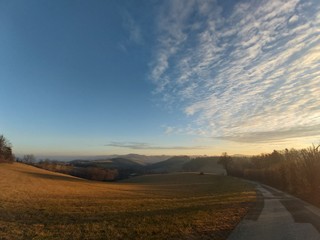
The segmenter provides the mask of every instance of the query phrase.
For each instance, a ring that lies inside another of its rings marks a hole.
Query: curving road
[[[267,186],[257,185],[258,199],[256,205],[238,225],[231,234],[227,240],[302,240],[320,240],[320,209],[308,204],[303,201],[275,189]]]

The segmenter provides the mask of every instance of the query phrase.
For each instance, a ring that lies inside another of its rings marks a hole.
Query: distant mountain
[[[76,167],[80,167],[84,168],[89,167],[95,167],[109,169],[117,169],[124,175],[129,175],[134,173],[138,174],[151,173],[160,173],[183,172],[202,172],[220,174],[225,174],[225,171],[222,166],[218,162],[220,157],[199,157],[191,159],[189,156],[178,156],[172,157],[163,161],[158,162],[151,164],[146,164],[141,158],[142,154],[137,156],[132,154],[130,159],[121,157],[117,157],[109,159],[87,160],[75,160],[68,162]]]
[[[225,170],[218,162],[220,157],[201,157],[193,159],[183,165],[183,170],[189,172],[208,172],[218,174],[225,174]]]
[[[111,158],[113,159],[109,159],[89,160],[76,160],[70,161],[71,164],[77,167],[97,167],[111,169],[139,169],[143,168],[144,165],[145,167],[145,163],[133,160],[122,158]]]
[[[159,155],[151,156],[135,154],[129,154],[125,155],[111,155],[95,156],[91,156],[77,157],[76,160],[71,159],[69,160],[78,161],[102,161],[119,158],[124,159],[126,159],[138,162],[145,165],[150,164],[151,164],[169,159],[169,158],[173,156],[163,155]]]
[[[145,167],[147,173],[159,173],[182,172],[202,172],[218,174],[226,174],[224,169],[218,162],[220,157],[199,157],[191,159],[190,157],[186,156],[178,156],[167,159],[167,160],[150,165]]]
[[[126,155],[117,156],[123,158],[124,158],[132,160],[135,160],[140,162],[144,162],[146,164],[152,164],[154,163],[163,161],[168,159],[173,156],[163,155],[157,155],[151,156],[135,154],[128,154]]]
[[[156,173],[173,172],[182,171],[183,169],[183,165],[188,162],[190,161],[190,157],[186,156],[174,156],[176,157],[172,157],[164,161],[158,162],[148,166],[146,166],[146,170],[149,172]]]

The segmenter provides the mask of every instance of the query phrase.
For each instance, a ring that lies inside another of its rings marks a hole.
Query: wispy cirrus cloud
[[[111,147],[124,148],[138,150],[171,150],[169,149],[176,150],[189,150],[200,149],[204,149],[204,147],[200,146],[193,146],[189,147],[183,146],[161,146],[151,145],[147,143],[139,142],[111,142],[103,146]]]
[[[129,13],[128,11],[124,11],[120,14],[122,15],[122,23],[123,29],[127,32],[127,36],[128,35],[126,40],[119,43],[118,45],[121,50],[126,51],[127,51],[127,46],[131,43],[133,43],[139,45],[143,44],[144,42],[140,26],[139,25],[135,20]]]
[[[300,127],[294,127],[287,129],[276,129],[275,131],[257,132],[252,132],[238,133],[237,135],[233,136],[226,136],[218,137],[218,139],[234,141],[238,142],[257,143],[262,142],[277,141],[290,138],[308,137],[313,136],[320,136],[320,124],[317,125]]]
[[[156,87],[156,91],[162,98],[165,103],[175,105],[191,119],[194,132],[199,132],[203,135],[234,141],[258,141],[262,137],[268,142],[276,139],[320,135],[314,126],[320,126],[320,105],[319,101],[320,85],[320,2],[315,0],[307,1],[294,0],[286,1],[238,1],[231,7],[220,6],[217,1],[187,1],[186,5],[178,1],[170,1],[164,6],[159,18],[159,40],[150,76]]]

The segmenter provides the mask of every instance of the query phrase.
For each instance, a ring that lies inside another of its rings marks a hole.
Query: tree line
[[[0,163],[3,162],[13,162],[15,158],[13,153],[12,150],[12,146],[10,142],[2,135],[0,135]]]
[[[48,170],[53,172],[57,172],[86,179],[98,181],[113,181],[119,179],[119,173],[117,169],[109,169],[92,166],[88,167],[77,167],[70,163],[47,159],[44,159],[37,161],[33,154],[29,154],[24,156],[21,158],[17,158],[17,162],[19,162],[34,166],[43,169]]]
[[[225,168],[228,175],[239,177],[260,182],[277,188],[302,198],[320,206],[320,146],[312,146],[301,150],[291,149],[287,149],[280,151],[275,150],[271,153],[267,154],[262,154],[250,157],[237,157],[233,158],[224,153],[220,158],[220,162]]]

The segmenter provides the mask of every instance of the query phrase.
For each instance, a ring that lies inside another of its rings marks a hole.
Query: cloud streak
[[[200,146],[192,146],[188,147],[184,146],[159,146],[151,145],[147,143],[137,142],[111,142],[103,146],[111,147],[124,148],[138,150],[181,150],[187,150],[200,149],[204,149],[204,147]]]
[[[192,121],[193,132],[199,132],[203,135],[226,140],[251,142],[264,137],[264,141],[272,141],[292,137],[315,136],[320,135],[319,131],[308,131],[320,125],[320,106],[319,102],[320,82],[320,19],[319,15],[320,5],[319,1],[301,1],[297,0],[283,1],[238,1],[230,10],[214,1],[189,1],[185,6],[181,6],[181,1],[171,1],[163,7],[169,10],[160,12],[159,30],[159,41],[150,76],[156,87],[155,91],[162,99],[163,103],[174,105]],[[179,132],[183,131],[181,126],[173,126]]]
[[[287,129],[277,129],[276,131],[256,132],[243,133],[239,133],[234,136],[228,136],[218,137],[217,139],[232,141],[238,142],[257,143],[261,142],[260,143],[272,141],[277,141],[285,139],[297,138],[301,137],[320,136],[320,124],[318,125],[302,127],[298,127]]]
[[[144,42],[140,26],[137,23],[134,19],[129,13],[128,11],[124,11],[120,14],[122,14],[122,18],[123,22],[122,23],[123,28],[127,33],[128,37],[129,38],[125,40],[127,41],[121,42],[117,45],[120,49],[126,52],[127,50],[127,44],[128,46],[131,42],[132,43],[139,45],[142,45]]]

